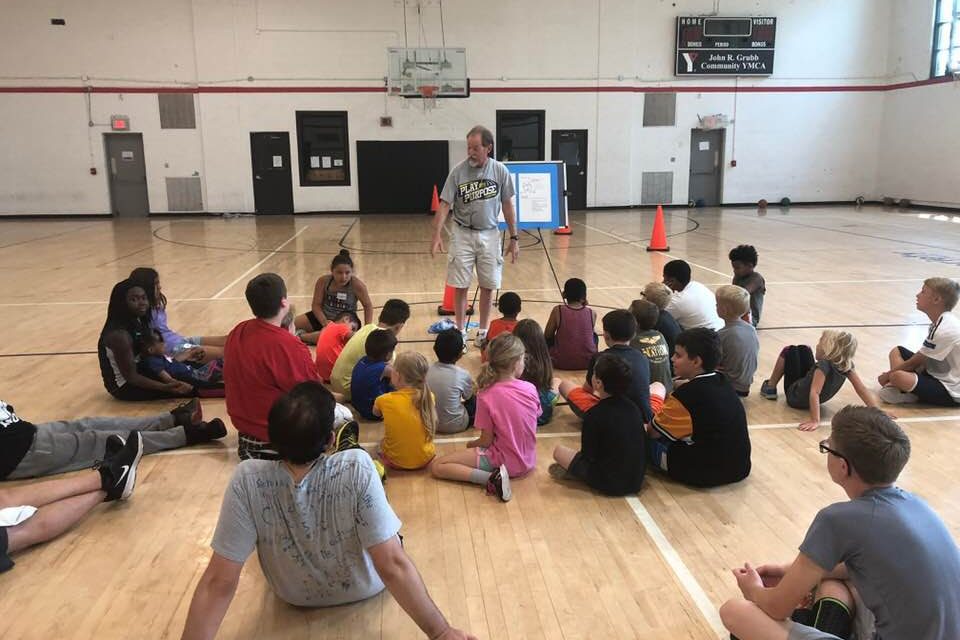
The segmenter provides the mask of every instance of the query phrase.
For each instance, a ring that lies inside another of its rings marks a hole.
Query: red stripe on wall
[[[884,92],[952,82],[952,77],[948,76],[908,82],[887,84],[785,86],[765,85],[743,87],[707,85],[637,86],[551,86],[471,87],[471,93],[705,93],[809,93],[832,92]],[[361,93],[384,93],[386,89],[382,86],[241,86],[214,85],[193,87],[171,86],[142,87],[102,86],[79,87],[75,86],[0,86],[0,93],[15,94],[71,94],[94,93],[121,94],[196,93],[223,94],[270,93],[323,93],[338,94]]]

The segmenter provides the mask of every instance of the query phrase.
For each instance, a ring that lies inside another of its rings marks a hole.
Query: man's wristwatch
[[[511,235],[509,239],[512,241],[519,241],[519,236],[517,235]]]

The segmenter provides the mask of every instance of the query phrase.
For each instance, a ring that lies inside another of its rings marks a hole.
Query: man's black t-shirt
[[[4,479],[16,468],[32,445],[37,428],[31,423],[22,420],[16,415],[12,406],[0,399],[0,480]]]
[[[608,495],[623,495],[639,491],[644,478],[646,461],[645,448],[646,436],[642,414],[636,405],[624,396],[605,398],[585,413],[582,430],[580,456],[585,464],[584,480],[593,488]]]

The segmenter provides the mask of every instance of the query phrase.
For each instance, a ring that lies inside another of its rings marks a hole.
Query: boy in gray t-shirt
[[[227,488],[212,545],[214,552],[192,599],[183,637],[213,637],[235,593],[244,562],[256,549],[263,573],[277,597],[296,606],[334,606],[368,598],[387,588],[427,637],[460,640],[472,637],[450,626],[431,599],[413,563],[402,548],[398,534],[401,523],[389,505],[371,457],[358,446],[359,430],[354,421],[333,432],[335,402],[330,392],[318,382],[302,382],[274,403],[268,415],[268,433],[281,460],[247,460],[239,464]],[[332,446],[334,453],[326,456],[325,449]]]
[[[831,438],[820,442],[820,451],[827,455],[827,468],[832,480],[843,488],[851,500],[826,507],[815,516],[793,564],[752,567],[748,564],[733,571],[745,599],[730,599],[719,611],[725,627],[740,640],[777,638],[783,640],[833,640],[850,637],[856,612],[848,581],[859,592],[862,602],[872,615],[876,640],[955,640],[960,637],[960,551],[942,520],[923,500],[893,485],[910,456],[910,440],[895,421],[876,407],[847,406],[833,417]],[[814,627],[786,620],[814,586],[817,590],[812,611],[804,616]]]
[[[717,308],[718,314],[726,324],[718,333],[721,349],[721,359],[718,367],[730,381],[738,395],[742,397],[747,397],[758,365],[759,343],[755,328],[743,319],[750,314],[750,294],[744,289],[735,285],[723,285],[716,290]]]
[[[438,420],[436,431],[440,433],[458,433],[472,426],[476,410],[476,388],[473,380],[468,372],[455,364],[462,357],[464,344],[461,333],[454,328],[437,334],[434,346],[438,361],[429,367],[426,377],[426,385],[435,397]]]

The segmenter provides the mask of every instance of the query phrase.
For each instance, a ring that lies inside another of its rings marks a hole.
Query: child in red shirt
[[[481,362],[487,362],[487,345],[498,335],[502,333],[512,333],[518,321],[517,318],[521,310],[521,299],[518,294],[511,292],[505,292],[499,297],[497,306],[503,317],[492,320],[480,346],[481,350]]]
[[[330,377],[334,365],[345,345],[360,327],[359,317],[354,313],[347,310],[338,314],[332,322],[328,322],[318,335],[316,346],[316,366],[323,383],[330,383]]]

